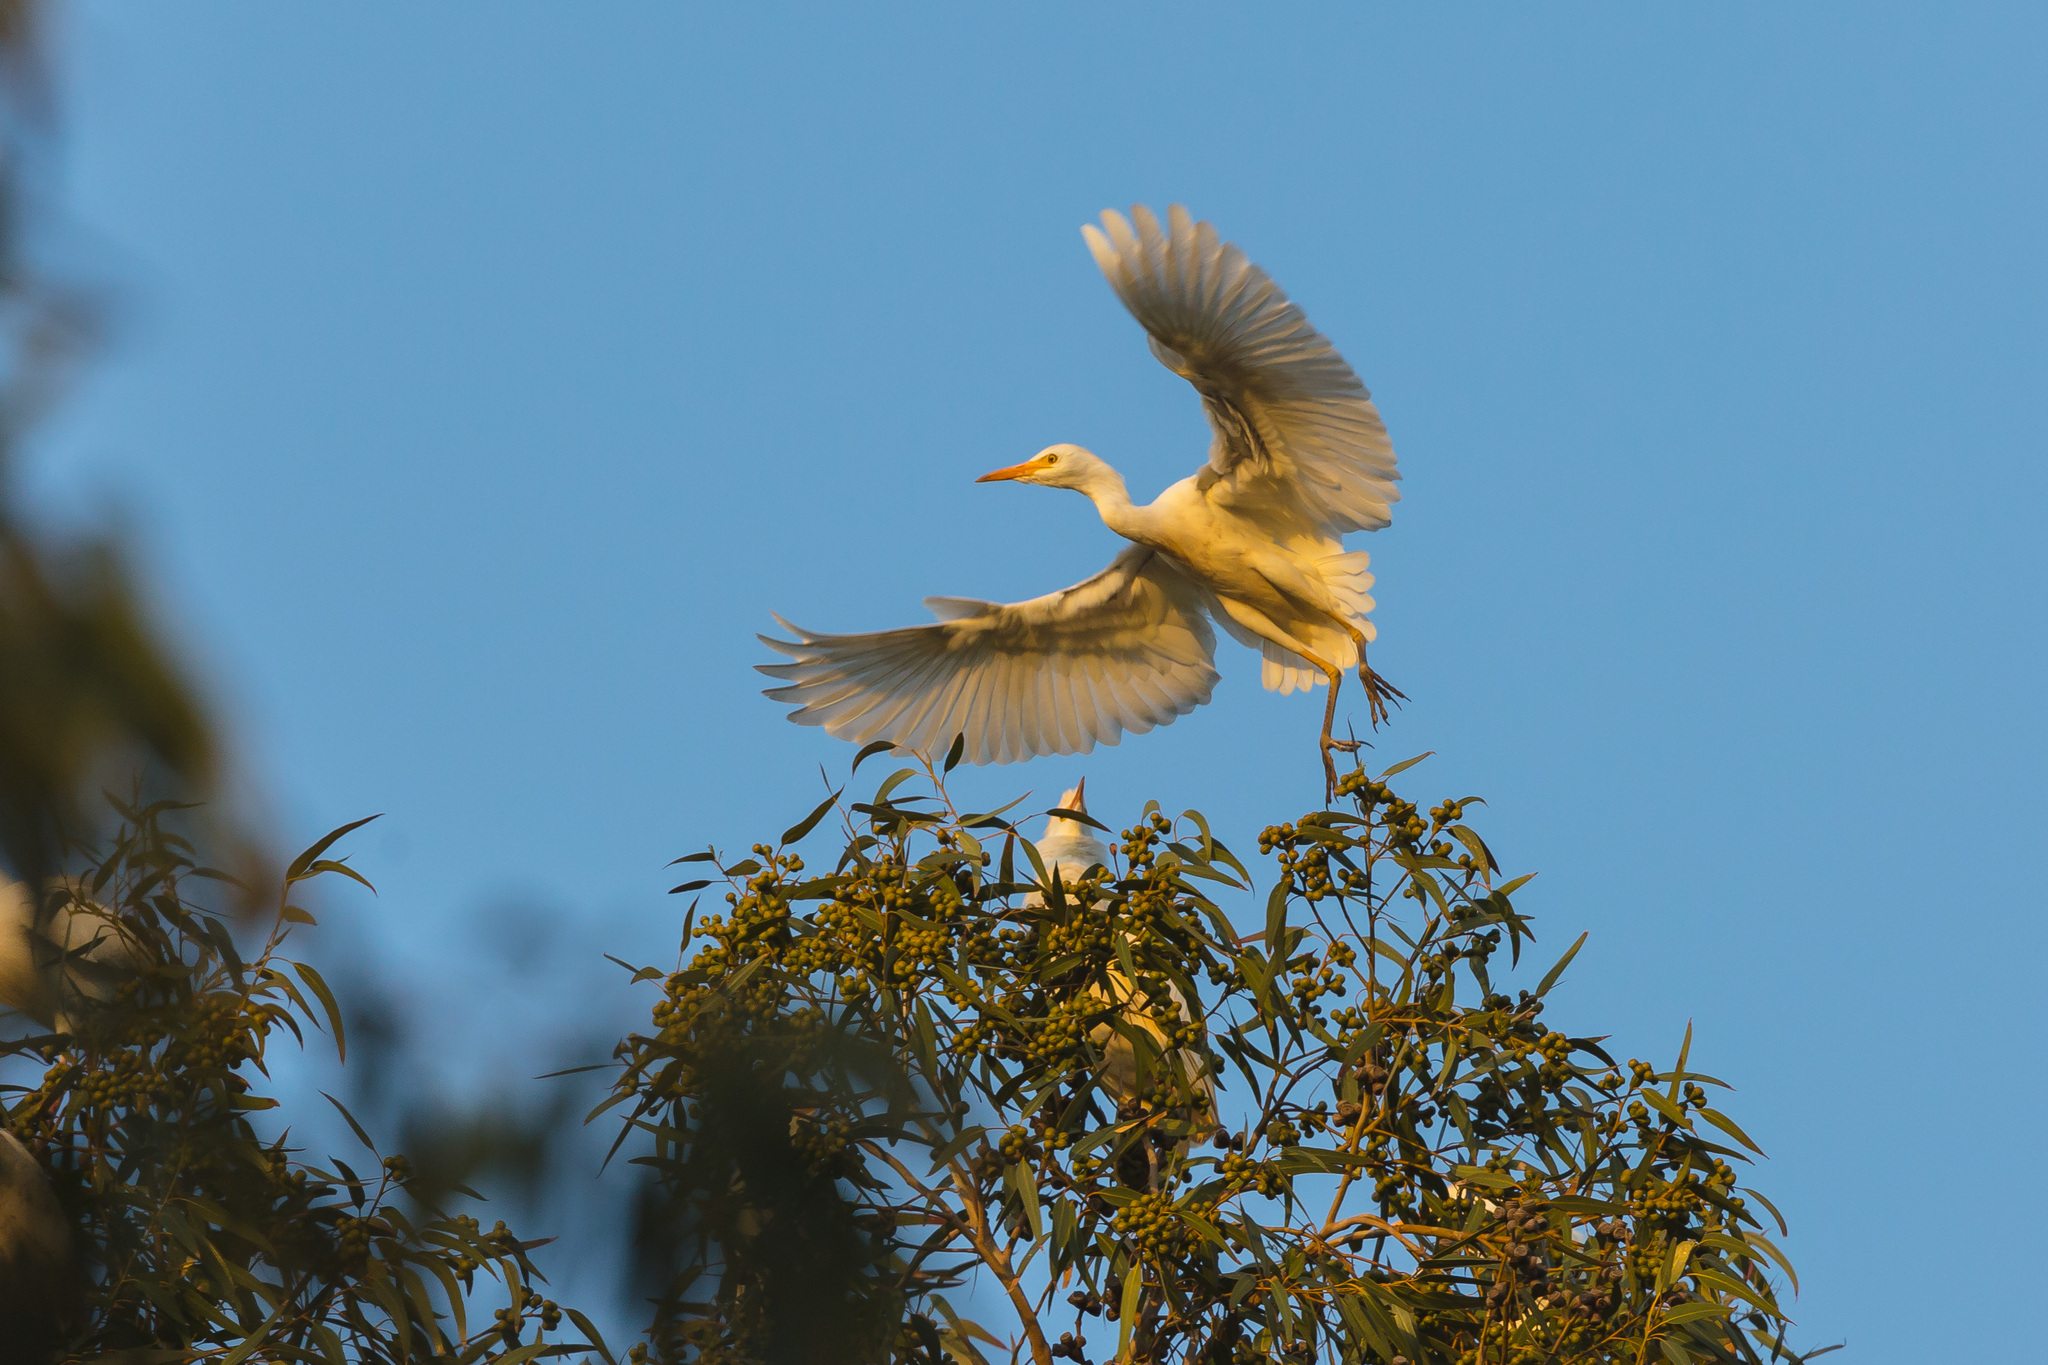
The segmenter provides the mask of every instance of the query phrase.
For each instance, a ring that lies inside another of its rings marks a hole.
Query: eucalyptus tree
[[[1148,805],[1078,877],[1048,869],[1011,810],[960,811],[945,789],[950,762],[896,770],[864,801],[831,799],[744,858],[696,852],[677,966],[636,972],[660,990],[647,1028],[620,1044],[607,1110],[624,1116],[615,1148],[659,1175],[672,1271],[637,1359],[708,1362],[817,1358],[917,1361],[1450,1362],[1790,1360],[1778,1213],[1741,1173],[1761,1154],[1716,1097],[1726,1085],[1689,1067],[1690,1034],[1664,1064],[1612,1055],[1602,1037],[1567,1035],[1544,1022],[1545,1006],[1585,936],[1522,987],[1535,930],[1462,796],[1425,806],[1396,789],[1406,765],[1340,778],[1341,804],[1267,826],[1256,839],[1278,874],[1265,889],[1199,813]],[[1136,1056],[1139,1085],[1110,1083],[1110,1051]]]

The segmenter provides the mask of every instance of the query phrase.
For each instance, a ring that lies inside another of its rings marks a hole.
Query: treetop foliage
[[[1468,821],[1477,800],[1448,798],[1425,810],[1391,785],[1404,763],[1375,778],[1357,769],[1339,784],[1346,809],[1314,811],[1259,834],[1280,868],[1257,931],[1243,934],[1223,905],[1246,899],[1254,878],[1199,814],[1147,806],[1100,864],[1068,880],[1045,865],[1010,813],[956,810],[937,767],[899,769],[864,802],[830,800],[748,858],[690,855],[724,880],[724,908],[686,916],[681,966],[664,975],[650,1030],[621,1044],[610,1107],[626,1115],[620,1139],[665,1182],[677,1272],[663,1295],[647,1353],[661,1362],[798,1359],[1001,1360],[1475,1362],[1793,1359],[1775,1276],[1792,1270],[1767,1233],[1777,1214],[1737,1173],[1760,1152],[1712,1096],[1724,1083],[1688,1068],[1690,1036],[1667,1066],[1611,1056],[1600,1037],[1567,1037],[1541,1018],[1576,943],[1528,990],[1506,985],[1535,935],[1487,844]],[[814,867],[794,846],[836,811],[844,846]],[[956,1300],[979,1287],[997,1315],[971,1319]],[[1118,1080],[1117,1050],[1136,1057],[1137,1084]]]

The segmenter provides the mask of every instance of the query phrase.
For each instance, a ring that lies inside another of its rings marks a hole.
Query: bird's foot
[[[1359,742],[1354,740],[1339,740],[1326,733],[1320,737],[1320,748],[1326,780],[1325,806],[1333,802],[1338,781],[1338,775],[1333,756],[1334,752],[1354,753],[1361,747]]]
[[[1407,699],[1405,694],[1361,661],[1359,668],[1359,679],[1367,695],[1370,722],[1376,730],[1382,722],[1390,719],[1389,703],[1397,705]]]

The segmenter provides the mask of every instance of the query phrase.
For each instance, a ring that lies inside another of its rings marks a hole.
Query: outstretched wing
[[[1096,261],[1127,308],[1147,330],[1154,356],[1198,390],[1215,437],[1201,486],[1211,499],[1274,524],[1276,530],[1298,529],[1327,537],[1387,526],[1399,476],[1387,431],[1364,385],[1341,356],[1265,273],[1205,222],[1193,222],[1183,207],[1174,205],[1165,231],[1147,207],[1134,206],[1130,222],[1113,210],[1102,213],[1102,229],[1087,224],[1082,230]]]
[[[1148,547],[1132,546],[1099,574],[1066,590],[1011,605],[952,598],[927,598],[937,624],[860,634],[828,635],[804,631],[776,618],[797,640],[759,639],[794,662],[756,667],[790,685],[764,691],[769,698],[798,706],[789,718],[859,744],[883,738],[925,755],[943,753],[957,735],[965,735],[964,758],[978,764],[1015,762],[1040,755],[1081,753],[1171,721],[1209,700],[1218,675],[1213,665],[1214,636],[1198,590],[1169,562]]]

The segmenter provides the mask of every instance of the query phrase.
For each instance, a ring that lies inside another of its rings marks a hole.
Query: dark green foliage
[[[219,875],[194,865],[187,842],[165,826],[174,809],[161,803],[122,810],[118,836],[74,878],[55,883],[41,912],[92,916],[121,947],[97,987],[77,1001],[68,1029],[0,1046],[6,1074],[34,1079],[4,1087],[6,1125],[48,1173],[71,1224],[79,1260],[62,1326],[63,1360],[91,1360],[110,1350],[152,1349],[149,1359],[217,1358],[225,1362],[514,1361],[560,1350],[535,1345],[563,1316],[540,1293],[530,1245],[466,1217],[447,1217],[400,1198],[411,1173],[403,1155],[382,1155],[354,1119],[342,1113],[366,1151],[315,1163],[283,1137],[262,1138],[250,1117],[278,1105],[261,1091],[272,1043],[326,1027],[341,1049],[339,1009],[318,972],[281,954],[291,929],[313,917],[290,899],[296,887],[323,875],[359,876],[325,854],[344,829],[293,862],[255,952],[244,954],[223,917],[194,898]],[[505,1306],[492,1315],[475,1306],[494,1297]]]
[[[1763,1232],[1770,1205],[1736,1181],[1756,1149],[1709,1097],[1723,1083],[1687,1069],[1690,1038],[1669,1067],[1614,1059],[1597,1038],[1564,1036],[1541,1021],[1569,952],[1530,991],[1504,982],[1534,936],[1460,799],[1424,811],[1359,770],[1340,784],[1350,809],[1316,811],[1260,835],[1282,869],[1258,932],[1243,936],[1221,906],[1252,879],[1195,812],[1173,821],[1152,805],[1099,868],[1057,886],[1004,815],[956,812],[937,771],[904,769],[846,812],[845,846],[828,868],[812,868],[789,847],[819,816],[730,866],[701,854],[729,883],[724,911],[686,926],[683,966],[665,977],[651,1032],[624,1043],[613,1099],[629,1116],[620,1143],[659,1173],[694,1237],[680,1238],[651,1351],[660,1361],[798,1360],[778,1326],[793,1285],[815,1276],[846,1321],[849,1358],[885,1358],[870,1338],[893,1319],[895,1360],[1085,1357],[1091,1352],[1137,1361],[1495,1362],[1790,1359],[1772,1269],[1791,1270]],[[945,1296],[976,1270],[1007,1304],[1006,1321],[967,1322]],[[1135,1062],[1136,1086],[1110,1080],[1118,1051]],[[1224,1086],[1212,1112],[1205,1079]]]

